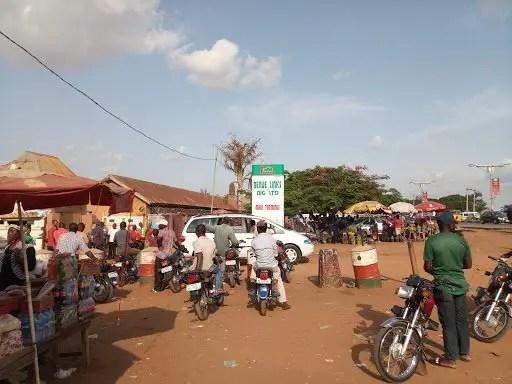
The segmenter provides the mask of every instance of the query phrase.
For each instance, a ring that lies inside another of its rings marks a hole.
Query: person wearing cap
[[[4,251],[0,253],[0,291],[12,285],[24,285],[25,283],[24,263],[23,259],[21,237],[21,232],[18,226],[10,225],[7,234],[7,246]],[[29,271],[32,271],[36,265],[36,254],[33,246],[26,247],[27,262]]]
[[[287,301],[285,289],[276,257],[278,256],[277,244],[276,241],[271,234],[267,233],[267,223],[263,220],[259,220],[256,226],[258,234],[253,240],[251,245],[254,250],[256,260],[251,271],[251,281],[256,281],[256,270],[258,269],[267,268],[272,270],[273,280],[276,280],[276,284],[279,295],[278,300],[282,309],[286,310],[291,308]]]
[[[466,296],[469,286],[464,276],[464,269],[472,268],[472,259],[469,245],[461,235],[455,232],[455,220],[451,212],[444,212],[436,217],[440,232],[426,240],[424,252],[424,270],[434,276],[434,296],[438,309],[439,317],[443,328],[444,350],[444,355],[436,359],[437,364],[446,367],[455,368],[457,359],[467,362],[471,360],[469,353],[470,345],[467,315]]]

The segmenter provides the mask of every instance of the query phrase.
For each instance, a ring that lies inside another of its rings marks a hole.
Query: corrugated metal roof
[[[209,209],[211,205],[211,197],[210,195],[146,181],[118,175],[109,175],[107,179],[126,188],[134,190],[137,196],[150,205],[163,205],[181,207],[188,207]],[[219,197],[214,197],[214,209],[223,209],[231,211],[237,211],[236,205]]]
[[[76,176],[76,174],[63,163],[59,158],[55,156],[28,151],[23,152],[17,159],[3,165],[0,165],[0,171],[18,174],[27,174],[35,172],[38,173],[47,173],[66,176]]]

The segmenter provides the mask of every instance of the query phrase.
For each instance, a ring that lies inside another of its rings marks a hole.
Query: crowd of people
[[[425,240],[438,232],[437,221],[431,216],[422,214],[406,215],[401,214],[355,215],[338,214],[333,211],[322,214],[295,215],[287,221],[287,226],[291,229],[306,234],[314,240],[324,243],[363,244],[381,241],[399,242],[408,239],[415,240]]]

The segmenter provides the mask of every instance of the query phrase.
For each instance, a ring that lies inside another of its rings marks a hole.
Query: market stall
[[[9,260],[12,275],[20,281],[24,281],[23,285],[6,287],[0,294],[0,341],[0,374],[5,375],[14,374],[22,368],[27,356],[33,357],[35,382],[40,383],[39,373],[38,354],[48,349],[57,350],[59,341],[69,333],[78,332],[82,333],[82,346],[88,361],[88,344],[87,331],[94,308],[90,295],[93,288],[91,277],[79,272],[78,261],[74,254],[54,255],[49,264],[48,280],[31,284],[26,246],[24,240],[10,247]],[[12,229],[23,240],[23,226],[22,210],[43,209],[74,205],[92,204],[109,206],[112,213],[130,211],[134,192],[125,189],[111,186],[86,178],[33,172],[9,171],[0,172],[0,214],[11,212],[16,205],[19,219],[19,229]],[[7,258],[7,251],[0,257],[0,269]]]
[[[381,203],[376,201],[365,201],[354,204],[342,212],[348,214],[354,214],[375,213],[391,213],[387,207]]]

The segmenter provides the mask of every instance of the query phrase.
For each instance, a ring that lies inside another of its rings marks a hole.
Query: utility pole
[[[413,184],[418,186],[419,188],[420,194],[423,198],[424,190],[424,186],[427,185],[432,184],[432,181],[430,180],[426,181],[410,181],[409,184]],[[413,202],[414,204],[415,202],[415,198]]]
[[[509,163],[493,164],[482,165],[480,164],[468,164],[469,167],[480,168],[482,168],[486,170],[489,176],[489,180],[490,202],[490,207],[491,211],[494,211],[494,201],[495,197],[492,188],[492,180],[493,180],[496,169],[497,168],[503,168],[508,165],[511,165],[512,163],[508,162]]]
[[[466,188],[466,212],[470,211],[469,210],[469,192],[471,191],[473,194],[473,212],[476,212],[476,190],[471,188]]]
[[[218,150],[217,146],[214,146],[215,154],[214,166],[213,175],[212,187],[211,196],[211,208],[210,213],[213,213],[214,205],[215,190],[216,180],[216,176],[218,157]]]

